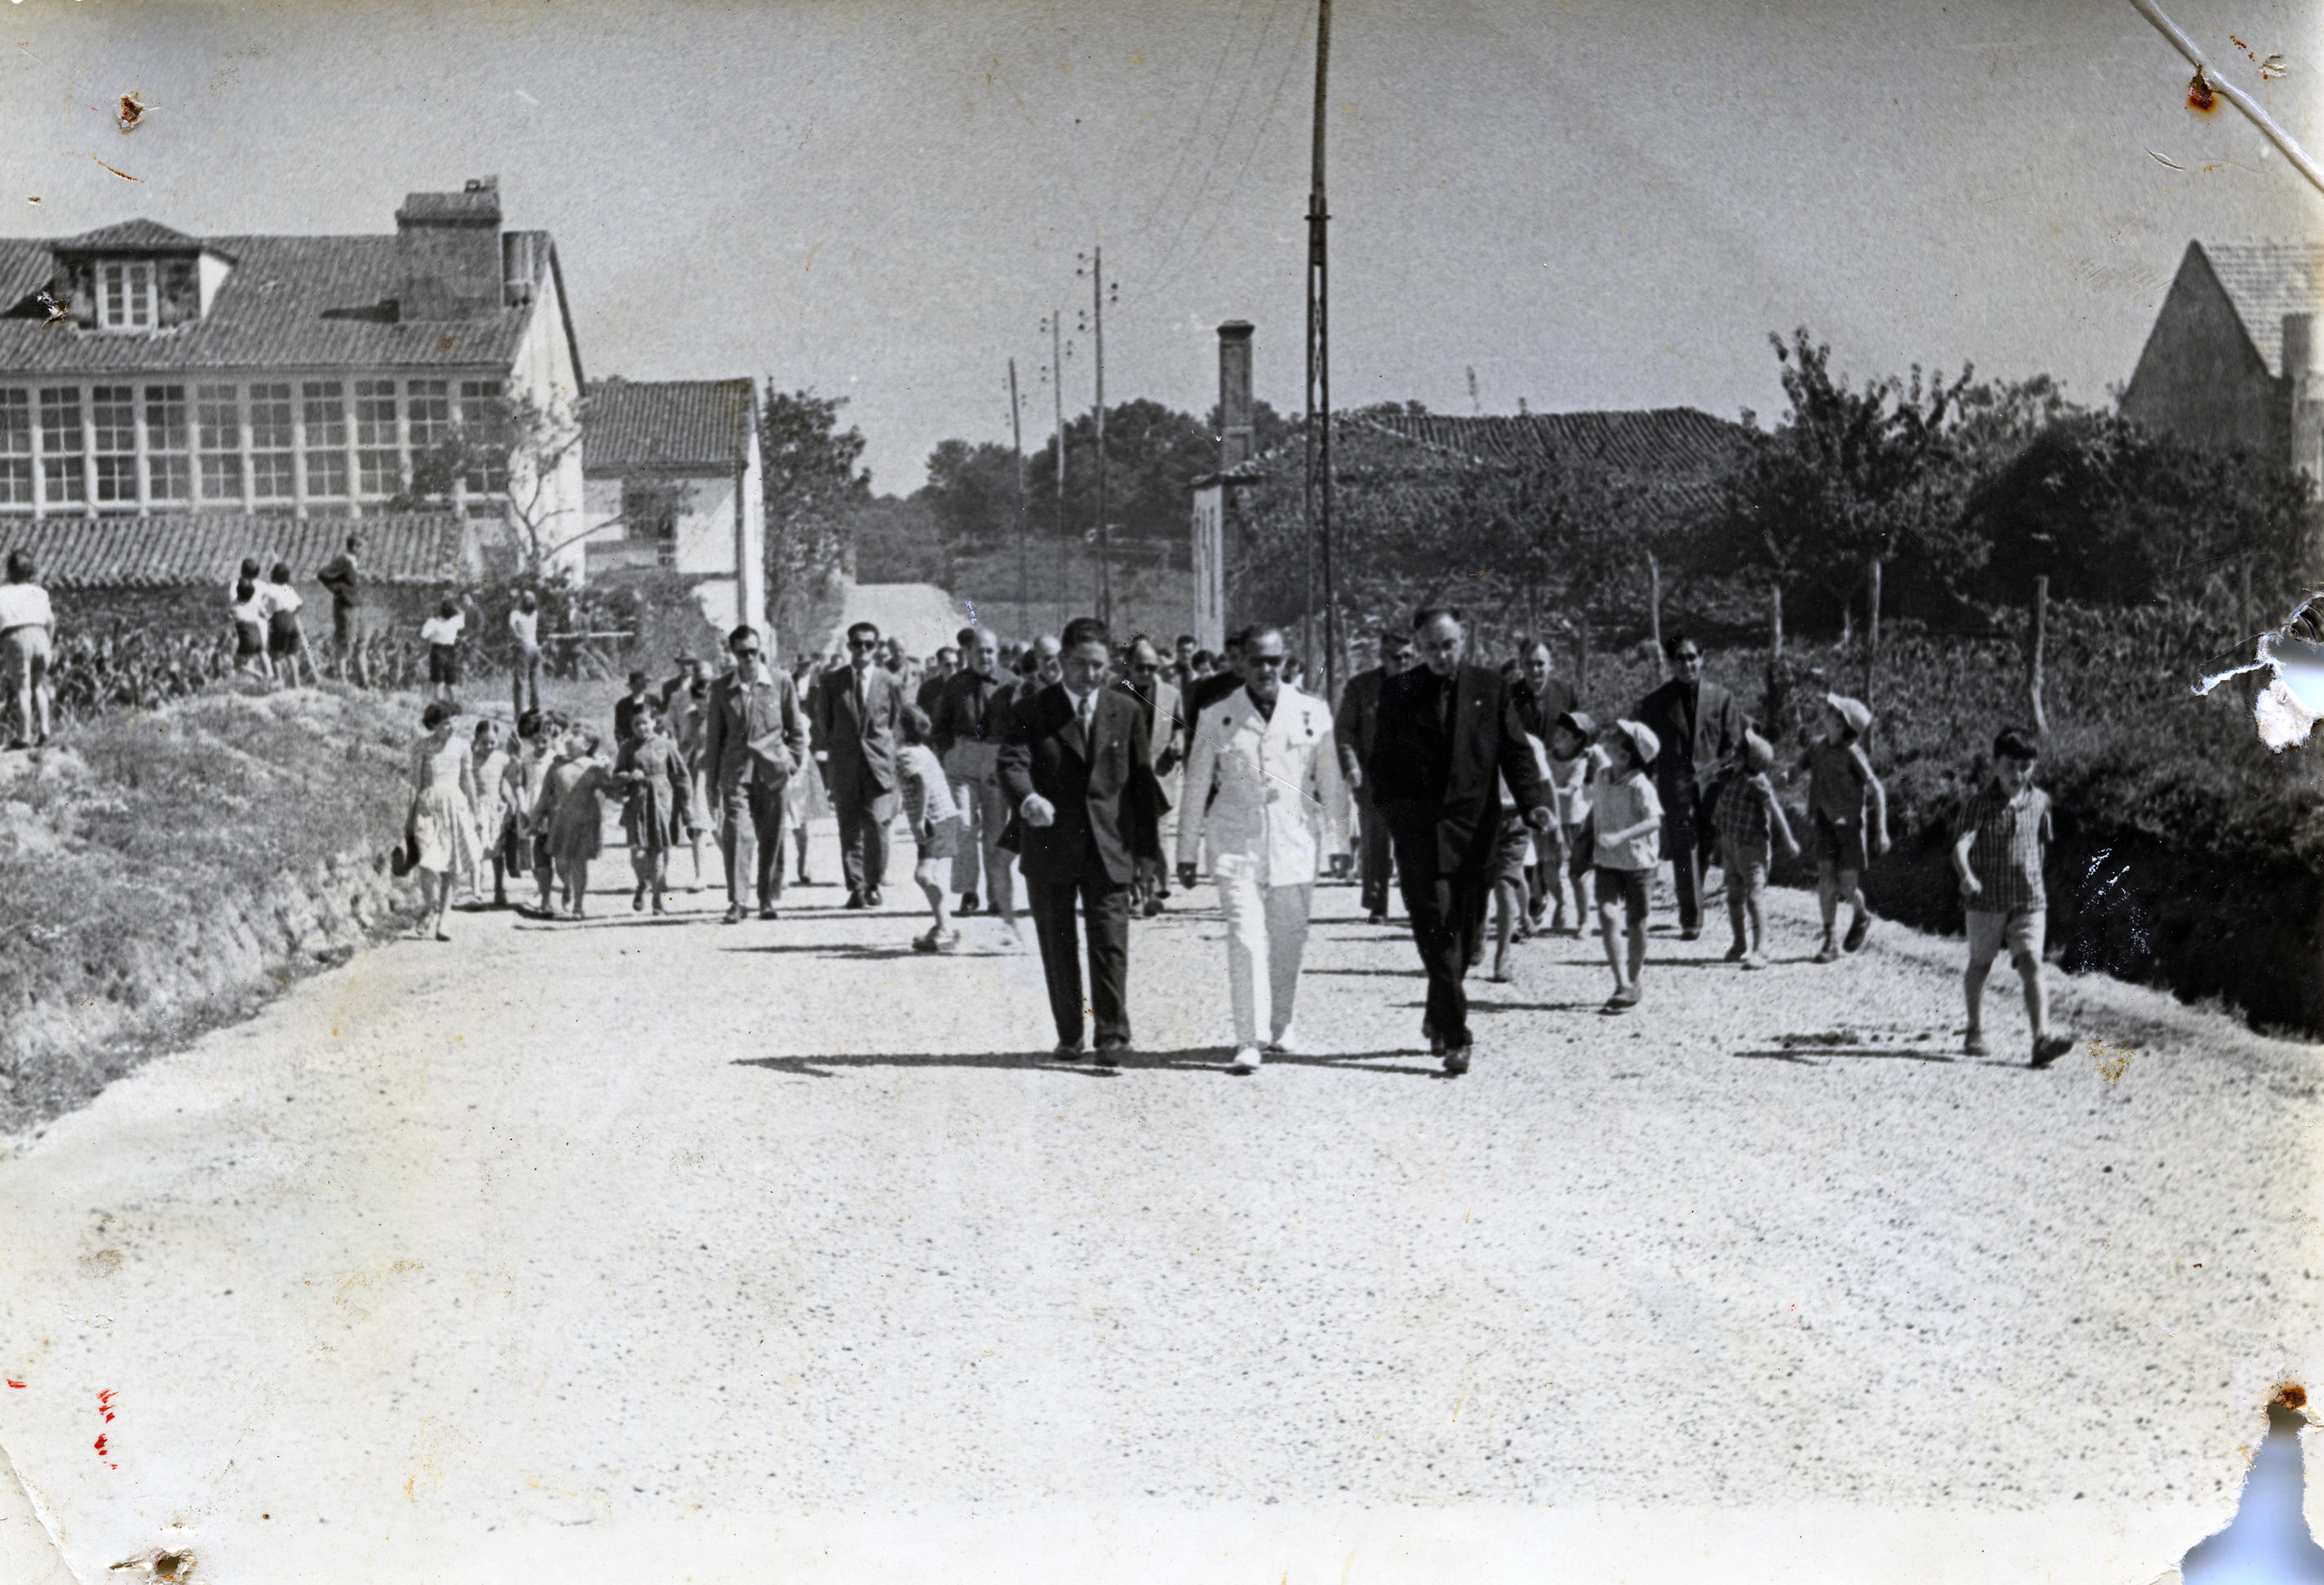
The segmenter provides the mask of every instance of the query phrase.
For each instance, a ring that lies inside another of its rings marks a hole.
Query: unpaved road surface
[[[1443,1081],[1418,1047],[1418,967],[1403,935],[1361,924],[1351,889],[1320,889],[1300,1021],[1309,1051],[1248,1080],[1227,1077],[1221,930],[1206,889],[1133,933],[1133,1012],[1143,1055],[1111,1076],[1054,1064],[1037,962],[974,919],[967,955],[917,958],[901,855],[881,914],[842,914],[836,887],[794,891],[784,920],[722,928],[706,893],[669,922],[637,917],[612,889],[586,926],[456,915],[456,943],[385,945],[144,1070],[0,1156],[0,1441],[78,1579],[182,1547],[206,1580],[988,1579],[2082,1579],[2140,1585],[2228,1514],[2271,1388],[2315,1364],[2317,1053],[2108,981],[2074,981],[2058,999],[2090,1041],[2047,1074],[2018,1061],[2013,976],[1996,975],[1993,1060],[1959,1057],[1958,946],[1886,927],[1862,955],[1816,969],[1802,898],[1779,898],[1780,965],[1754,976],[1658,933],[1639,1011],[1609,1018],[1594,942],[1530,943],[1510,986],[1477,985],[1480,1054],[1469,1077]],[[17,1500],[0,1559],[53,1555]]]

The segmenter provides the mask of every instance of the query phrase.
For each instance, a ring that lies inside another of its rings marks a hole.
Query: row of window
[[[370,380],[0,388],[0,509],[105,510],[386,498],[403,490],[413,459],[443,444],[462,423],[484,429],[500,422],[501,381]],[[466,488],[474,494],[498,494],[508,487],[503,456],[480,454],[466,470]]]

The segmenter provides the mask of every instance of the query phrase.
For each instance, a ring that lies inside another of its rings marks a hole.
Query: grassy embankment
[[[392,926],[408,886],[389,877],[384,857],[399,837],[406,805],[405,751],[418,731],[414,701],[326,688],[255,696],[216,691],[147,713],[115,715],[61,732],[47,751],[0,760],[0,1131],[12,1131],[80,1103],[151,1055],[207,1026],[246,1013],[302,972],[343,961],[371,935]]]

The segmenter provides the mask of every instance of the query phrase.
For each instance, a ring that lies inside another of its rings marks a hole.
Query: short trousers
[[[455,646],[432,643],[429,647],[429,668],[430,683],[457,687],[461,680],[458,651]]]
[[[1830,816],[1819,812],[1813,815],[1812,852],[1820,871],[1827,868],[1841,871],[1861,871],[1868,863],[1866,828],[1861,821],[1843,823],[1833,820]]]
[[[0,657],[5,657],[9,683],[20,686],[38,673],[43,676],[52,653],[51,632],[46,625],[24,624],[0,631]]]
[[[1744,856],[1738,862],[1730,855],[1722,855],[1722,868],[1729,897],[1738,899],[1764,896],[1768,879],[1768,862],[1763,852]]]
[[[950,860],[957,856],[963,825],[961,816],[954,815],[936,823],[918,836],[918,857],[920,862]]]
[[[1526,880],[1526,870],[1531,860],[1531,832],[1522,815],[1506,812],[1494,854],[1492,879],[1496,884],[1523,885]]]
[[[1739,852],[1723,837],[1720,844],[1719,863],[1729,877],[1742,875],[1749,878],[1755,887],[1764,887],[1771,863],[1772,851],[1769,842],[1761,841],[1748,852]]]
[[[288,612],[276,612],[270,617],[268,633],[268,652],[274,656],[289,656],[299,652],[302,643],[302,635],[297,614]]]
[[[1600,865],[1595,867],[1597,900],[1602,908],[1618,896],[1622,899],[1628,922],[1634,928],[1643,926],[1649,914],[1649,881],[1652,871],[1623,869]]]
[[[1567,867],[1569,877],[1577,880],[1593,870],[1594,840],[1586,819],[1579,822],[1567,823],[1563,828],[1567,852]]]
[[[260,623],[237,620],[235,623],[236,638],[236,655],[238,659],[252,659],[265,654],[264,630]]]
[[[553,868],[553,857],[548,834],[544,832],[534,835],[530,840],[532,868],[536,873],[550,871]]]
[[[2013,960],[2031,959],[2038,963],[2044,949],[2046,917],[2045,908],[2027,908],[2007,913],[1970,908],[1965,913],[1969,955],[1972,961],[1989,961],[2006,945]]]

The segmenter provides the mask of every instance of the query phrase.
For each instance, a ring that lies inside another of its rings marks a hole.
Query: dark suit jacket
[[[1572,684],[1563,677],[1553,675],[1538,696],[1528,682],[1520,680],[1512,687],[1520,718],[1528,732],[1542,739],[1545,746],[1559,715],[1579,711],[1579,696]]]
[[[807,733],[794,683],[786,673],[773,672],[765,685],[746,690],[738,685],[736,674],[730,670],[711,680],[704,707],[702,768],[706,788],[720,795],[745,783],[770,788],[785,786],[806,753]]]
[[[1449,742],[1436,715],[1436,677],[1422,665],[1383,681],[1374,743],[1363,769],[1371,797],[1397,838],[1399,853],[1433,827],[1438,873],[1485,869],[1498,837],[1500,817],[1499,780],[1505,777],[1521,810],[1527,812],[1550,802],[1521,723],[1510,684],[1497,671],[1463,664],[1455,675]]]
[[[1056,807],[1055,821],[1046,828],[1014,820],[1020,867],[1028,881],[1056,882],[1102,876],[1118,886],[1133,880],[1137,860],[1159,861],[1158,816],[1168,806],[1152,768],[1148,723],[1137,698],[1110,687],[1099,688],[1089,740],[1085,741],[1066,691],[1060,683],[1036,691],[1010,712],[998,762],[1000,784],[1012,811],[1036,792]]]
[[[1634,717],[1655,731],[1662,747],[1650,772],[1667,810],[1671,808],[1674,792],[1690,791],[1691,800],[1698,800],[1722,760],[1741,750],[1744,728],[1742,712],[1731,695],[1721,686],[1708,680],[1702,681],[1691,734],[1688,731],[1683,684],[1674,679],[1657,687],[1638,703]]]
[[[846,796],[841,789],[862,787],[877,796],[896,789],[895,760],[900,711],[905,701],[902,685],[894,675],[876,664],[864,672],[866,708],[859,714],[854,699],[854,669],[844,665],[826,670],[817,681],[809,712],[813,750],[827,753],[825,780],[835,796]]]
[[[1385,668],[1377,666],[1351,677],[1344,687],[1334,719],[1334,740],[1344,774],[1360,771],[1365,785],[1359,791],[1360,797],[1370,797],[1368,765],[1376,735],[1381,689],[1388,675]]]

